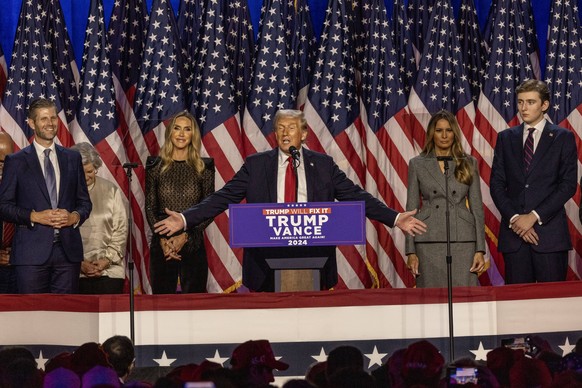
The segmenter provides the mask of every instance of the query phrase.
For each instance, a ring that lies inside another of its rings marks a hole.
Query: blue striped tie
[[[535,129],[536,128],[529,128],[528,130],[529,132],[524,145],[524,163],[525,171],[528,172],[534,153],[534,144],[533,133]]]
[[[45,149],[44,154],[45,158],[44,159],[45,179],[51,203],[53,209],[57,209],[57,200],[56,177],[54,167],[50,159],[50,155],[51,149]]]

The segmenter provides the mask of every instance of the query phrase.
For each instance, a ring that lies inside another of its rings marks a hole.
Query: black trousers
[[[115,278],[111,278],[107,276],[99,276],[101,277],[87,278],[80,278],[79,283],[79,294],[121,294],[123,290],[125,279]]]
[[[535,251],[530,244],[522,243],[521,247],[515,252],[509,253],[503,253],[505,265],[505,278],[506,284],[532,283],[539,282],[553,282],[566,280],[568,265],[568,251],[563,251],[547,253],[540,253]]]
[[[187,242],[179,253],[182,257],[181,260],[165,260],[160,244],[159,236],[153,236],[150,250],[150,280],[153,294],[173,294],[177,292],[178,278],[180,281],[181,293],[205,293],[208,274],[208,266],[205,248],[202,242],[199,247],[195,247],[190,237]]]
[[[19,294],[57,293],[60,294],[74,294],[78,293],[81,262],[69,262],[61,242],[54,242],[51,253],[47,262],[41,265],[15,265],[16,278]]]

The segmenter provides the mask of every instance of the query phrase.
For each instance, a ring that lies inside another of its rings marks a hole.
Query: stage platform
[[[277,374],[279,378],[302,376],[311,363],[325,359],[328,352],[340,344],[356,345],[365,355],[366,368],[373,370],[383,363],[394,351],[420,339],[428,339],[441,349],[445,359],[449,360],[449,335],[447,289],[380,289],[290,293],[216,294],[151,296],[139,295],[135,297],[135,337],[138,367],[172,367],[189,363],[199,363],[205,359],[229,365],[229,356],[236,345],[250,339],[270,339],[276,356],[291,366],[288,371]],[[582,281],[571,282],[493,287],[455,288],[454,293],[454,308],[455,358],[466,357],[484,360],[487,351],[500,345],[501,339],[534,334],[547,339],[559,355],[569,353],[578,338],[582,337]],[[115,334],[130,335],[129,295],[100,296],[53,295],[0,295],[0,345],[23,345],[32,350],[41,366],[51,357],[63,351],[72,351],[80,344],[91,341],[100,342]]]

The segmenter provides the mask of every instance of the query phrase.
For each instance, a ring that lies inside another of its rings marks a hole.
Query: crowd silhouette
[[[342,344],[329,352],[326,361],[315,363],[308,368],[304,377],[289,379],[283,383],[282,388],[382,388],[386,387],[409,388],[452,387],[525,388],[582,387],[582,338],[578,340],[572,352],[563,356],[558,355],[542,337],[530,336],[524,346],[500,346],[488,352],[486,362],[466,358],[447,363],[438,349],[427,340],[420,340],[394,352],[383,365],[370,372],[365,369],[363,353],[356,347]],[[91,342],[83,344],[72,352],[59,353],[46,362],[43,370],[38,368],[32,352],[24,347],[6,347],[0,350],[0,388],[86,388],[137,387],[172,388],[193,387],[216,388],[252,388],[275,387],[274,371],[283,371],[289,368],[288,364],[277,359],[268,340],[251,340],[238,345],[232,353],[228,367],[205,359],[199,364],[192,363],[175,367],[155,377],[147,376],[135,367],[135,350],[130,338],[117,335],[108,339],[102,344]]]

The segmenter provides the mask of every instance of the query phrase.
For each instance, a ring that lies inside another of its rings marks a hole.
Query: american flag
[[[99,149],[100,142],[112,134],[116,134],[117,124],[115,97],[115,91],[112,78],[103,15],[103,5],[101,0],[91,0],[85,39],[81,75],[80,95],[77,117],[78,127],[72,126],[71,130],[76,142],[88,141]],[[123,176],[123,170],[120,170],[120,163],[113,152],[100,152],[106,164],[113,176],[117,174]],[[118,166],[118,171],[115,171],[114,166]]]
[[[420,63],[420,56],[424,49],[425,36],[428,31],[431,14],[436,0],[417,0],[408,2],[408,18],[411,23],[411,31],[410,35],[412,39],[412,43],[415,51],[416,62]]]
[[[40,97],[48,98],[56,102],[59,119],[59,124],[56,141],[66,147],[73,145],[73,139],[67,129],[67,122],[60,99],[57,82],[52,67],[51,55],[44,34],[44,24],[47,14],[44,8],[44,0],[25,0],[22,5],[14,43],[14,50],[8,76],[4,97],[0,111],[0,122],[3,130],[11,136],[17,148],[21,149],[29,145],[33,135],[32,129],[28,126],[26,117],[28,107],[31,101]]]
[[[240,120],[231,79],[229,59],[225,39],[225,17],[227,0],[209,0],[204,12],[201,33],[202,38],[195,64],[196,72],[194,80],[192,112],[199,121],[204,149],[202,153],[214,158],[216,170],[216,187],[221,188],[225,182],[229,181],[242,164],[244,156]],[[228,211],[216,217],[213,223],[207,227],[205,244],[209,268],[209,276],[207,287],[208,292],[231,292],[240,286],[242,250],[238,249],[233,251],[228,244]]]
[[[304,109],[310,132],[306,142],[310,149],[329,154],[352,181],[364,188],[366,183],[365,152],[365,130],[361,121],[355,73],[352,34],[347,16],[347,4],[345,0],[330,0],[327,7],[325,21],[308,96]],[[364,260],[365,252],[361,246],[343,246],[338,249],[338,273],[339,277],[338,288],[360,288],[373,285]]]
[[[400,76],[407,96],[410,91],[413,86],[417,70],[417,64],[411,37],[411,28],[414,22],[408,18],[405,5],[403,0],[394,0],[392,22],[391,27],[391,31],[393,43],[393,50],[396,57],[399,68]]]
[[[497,0],[495,7],[496,13],[490,16],[496,21],[492,24],[491,37],[491,54],[488,61],[481,94],[478,101],[475,122],[476,128],[473,139],[473,155],[478,157],[482,186],[487,242],[492,256],[491,267],[487,273],[493,285],[503,284],[504,265],[502,257],[497,251],[497,238],[499,230],[500,216],[489,194],[489,181],[494,149],[497,133],[508,127],[519,124],[515,95],[515,89],[523,80],[533,78],[533,72],[524,33],[524,22],[520,4],[511,0]]]
[[[493,30],[495,23],[495,16],[497,13],[497,0],[492,0],[489,10],[489,13],[487,18],[485,27],[484,27],[482,35],[483,39],[486,49],[487,57],[491,54],[491,45],[493,37]],[[484,67],[488,67],[487,63]]]
[[[194,75],[193,60],[197,51],[197,45],[202,18],[202,4],[203,0],[181,0],[178,12],[177,24],[181,42],[183,54],[183,59],[186,72],[186,77],[183,84],[190,88],[187,93],[191,93],[191,86]]]
[[[428,31],[424,40],[424,49],[422,53],[416,80],[409,97],[409,108],[413,118],[411,122],[414,139],[420,149],[424,144],[425,130],[432,115],[441,109],[445,109],[455,114],[460,124],[463,136],[462,143],[465,151],[470,153],[473,128],[474,108],[471,98],[469,82],[463,67],[463,59],[458,39],[452,6],[448,0],[435,2],[428,26]]]
[[[540,55],[535,24],[531,7],[530,0],[516,0],[520,7],[520,11],[523,23],[521,29],[522,27],[524,33],[527,47],[527,54],[529,55],[535,79],[541,79]]]
[[[354,63],[357,72],[360,72],[361,70],[365,48],[365,41],[367,34],[366,29],[369,24],[370,13],[372,12],[372,3],[368,2],[363,2],[355,0],[347,4],[347,16],[349,23],[349,27],[352,34],[352,39],[354,47]]]
[[[464,68],[469,80],[471,91],[471,95],[476,109],[485,73],[485,69],[487,62],[487,45],[481,36],[475,8],[473,0],[463,0],[457,25],[459,29],[459,38],[462,49],[463,61]],[[479,279],[482,285],[487,285],[491,284],[491,277],[495,278],[497,282],[500,282],[500,278],[496,269],[495,263],[501,260],[500,255],[497,251],[496,246],[492,241],[496,241],[496,235],[493,234],[492,229],[498,228],[495,217],[491,219],[491,214],[497,210],[494,207],[490,209],[492,202],[489,195],[489,188],[488,184],[489,174],[485,177],[481,176],[482,197],[487,198],[484,207],[485,216],[490,219],[485,226],[485,232],[489,242],[486,259],[490,268],[494,267],[486,274],[481,275]],[[476,141],[478,143],[482,142],[481,136],[478,130],[474,129],[473,134],[473,139],[469,139],[471,142]],[[477,149],[473,149],[472,154],[477,158],[479,165],[483,165],[482,156]]]
[[[247,102],[248,92],[251,86],[252,72],[255,55],[254,35],[252,23],[251,24],[247,1],[241,0],[229,1],[226,13],[226,44],[228,51],[230,66],[235,97],[239,113],[243,113]]]
[[[131,244],[133,260],[135,264],[134,271],[135,278],[140,281],[134,288],[135,293],[147,293],[151,292],[148,275],[149,263],[149,251],[148,238],[150,231],[145,216],[145,171],[143,166],[149,153],[133,110],[134,99],[142,60],[142,55],[147,29],[148,17],[144,0],[121,0],[115,2],[110,21],[108,33],[109,58],[115,90],[119,123],[117,131],[121,141],[121,145],[117,144],[112,147],[120,160],[127,156],[128,161],[137,163],[141,166],[134,170],[135,174],[131,187],[131,204],[133,224],[132,228]],[[122,187],[125,196],[129,198],[129,193],[126,183]]]
[[[165,126],[163,122],[186,108],[186,91],[183,82],[186,77],[186,72],[183,65],[181,46],[173,10],[169,0],[154,0],[151,9],[147,36],[144,49],[144,54],[135,94],[134,109],[135,115],[144,137],[149,154],[157,155],[164,140]]]
[[[100,175],[116,184],[127,197],[128,193],[128,185],[126,176],[122,166],[128,159],[123,145],[116,106],[115,89],[110,63],[109,46],[107,40],[107,34],[104,23],[102,0],[91,0],[84,47],[79,99],[77,118],[71,125],[71,130],[76,142],[89,141],[98,151],[106,167],[100,170]],[[141,283],[134,285],[133,291],[141,292],[149,282],[141,276],[137,276]],[[134,258],[137,268],[141,267],[142,261]],[[134,243],[133,237],[130,242]]]
[[[553,122],[573,131],[575,136],[578,150],[578,170],[581,170],[582,157],[580,151],[582,147],[582,69],[579,14],[576,3],[570,0],[552,2],[547,44],[545,79],[550,89],[550,108],[547,114]],[[569,226],[574,248],[569,254],[570,270],[568,274],[568,279],[582,279],[582,228],[577,217],[580,203],[580,190],[577,190],[576,195],[566,203],[566,210],[570,219]]]
[[[461,6],[459,16],[457,20],[457,27],[459,34],[459,39],[462,50],[464,68],[470,83],[472,99],[476,103],[481,92],[482,80],[484,76],[487,50],[481,35],[475,7],[473,0],[463,0]]]
[[[51,53],[53,69],[57,80],[60,97],[67,120],[69,124],[74,120],[78,98],[79,73],[72,47],[60,4],[59,0],[46,0],[45,9],[47,13],[45,20],[45,34],[49,49]]]
[[[256,58],[254,66],[252,85],[248,95],[247,104],[243,119],[243,125],[246,137],[245,150],[247,154],[270,149],[276,144],[273,133],[273,120],[277,110],[295,108],[296,100],[291,75],[290,55],[287,43],[289,30],[285,16],[289,14],[287,6],[287,0],[265,0],[260,27]]]
[[[366,36],[362,70],[362,84],[361,113],[366,132],[366,165],[367,171],[366,190],[386,203],[389,207],[402,211],[406,205],[407,169],[408,160],[416,155],[411,134],[407,127],[408,118],[407,101],[407,94],[401,80],[398,56],[393,46],[390,28],[383,0],[372,0],[370,4],[369,23],[365,24]],[[366,261],[372,273],[375,287],[402,287],[414,285],[413,279],[405,264],[404,248],[404,235],[398,231],[390,230],[379,222],[367,220],[367,234]]]
[[[494,127],[497,133],[509,125],[515,125],[519,123],[514,90],[524,79],[530,79],[534,77],[533,69],[528,52],[527,43],[525,35],[525,23],[521,9],[521,5],[514,1],[506,0],[497,0],[495,6],[496,14],[492,16],[495,21],[491,33],[491,52],[487,66],[482,92],[479,101],[479,111],[478,116],[486,116],[490,121],[499,119],[504,120],[495,123]],[[489,100],[489,105],[481,105],[482,102]],[[492,108],[496,113],[488,111]]]
[[[6,84],[7,76],[7,65],[3,50],[1,46],[0,47],[0,104],[1,104]]]
[[[189,55],[196,53],[196,49],[197,41],[202,22],[204,0],[180,0],[177,19],[177,26],[180,34],[182,46]]]
[[[312,76],[314,58],[316,47],[316,41],[308,5],[306,0],[288,0],[294,2],[290,6],[292,26],[290,44],[291,81],[293,85],[294,94],[296,97],[296,105],[299,110],[304,106]]]

